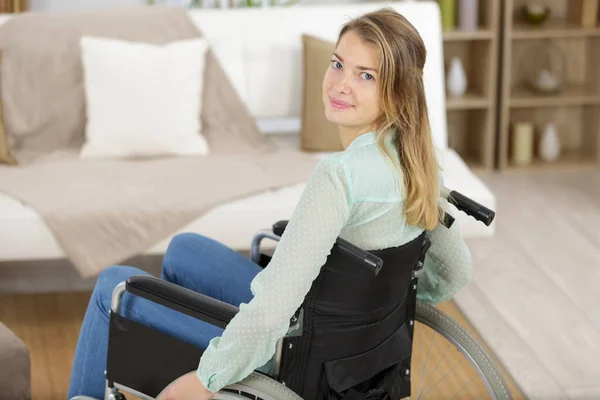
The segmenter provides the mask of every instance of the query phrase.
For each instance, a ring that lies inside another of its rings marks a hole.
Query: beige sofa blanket
[[[17,166],[0,166],[0,191],[20,200],[34,208],[45,221],[68,257],[83,277],[95,276],[104,268],[144,251],[217,205],[266,190],[305,181],[318,159],[297,151],[280,149],[258,132],[255,123],[223,72],[212,52],[208,52],[201,115],[203,130],[211,149],[211,155],[206,157],[158,157],[151,159],[123,159],[81,160],[76,156],[85,136],[85,105],[78,39],[84,34],[160,43],[201,35],[184,9],[165,7],[132,7],[108,11],[61,13],[38,13],[15,17],[0,27],[0,47],[2,51],[2,94],[5,121],[13,153],[19,162]]]

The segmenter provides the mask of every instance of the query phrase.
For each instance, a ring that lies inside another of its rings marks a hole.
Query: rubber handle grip
[[[446,199],[452,204],[455,205],[458,210],[462,211],[488,226],[492,223],[495,217],[495,212],[462,194],[456,191],[451,191]]]

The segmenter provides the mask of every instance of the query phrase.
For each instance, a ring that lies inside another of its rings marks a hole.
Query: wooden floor
[[[67,398],[67,391],[73,357],[81,322],[89,299],[90,292],[71,292],[52,294],[24,294],[0,296],[0,320],[18,335],[29,347],[32,360],[32,392],[33,400],[63,400]],[[452,385],[438,385],[434,392],[423,398],[441,398],[434,395],[441,392],[452,393],[469,382],[474,370],[464,362],[454,373],[454,379],[444,381]],[[474,333],[464,317],[451,301],[439,306],[442,310],[450,315]],[[456,399],[476,399],[481,394],[482,387],[472,383]],[[438,338],[433,344],[431,354],[439,354],[445,351],[447,343]],[[416,345],[413,357],[413,371],[418,371],[419,350]],[[429,380],[429,384],[435,383],[438,375],[444,372],[444,368],[438,368],[435,378]],[[456,365],[455,355],[445,359],[451,366]],[[521,398],[511,381],[510,384],[516,399]],[[428,349],[428,344],[422,347]]]
[[[600,399],[600,242],[600,169],[558,170],[548,171],[523,171],[489,175],[481,177],[497,198],[496,233],[493,240],[468,240],[475,266],[472,282],[453,299],[491,347],[495,349],[513,375],[520,388],[532,399]]]

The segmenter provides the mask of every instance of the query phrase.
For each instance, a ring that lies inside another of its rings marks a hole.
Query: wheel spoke
[[[425,393],[426,394],[428,393],[436,387],[440,382],[444,380],[444,378],[455,370],[464,360],[464,358],[458,363],[449,371],[436,382],[432,388]]]
[[[474,381],[474,379],[478,377],[478,375],[474,375],[473,378],[458,391],[448,400],[451,400],[453,399],[459,394]]]
[[[451,347],[451,343],[449,342],[443,355],[438,363],[434,369],[430,376],[432,377],[436,374],[435,373],[441,364],[445,357]],[[426,379],[424,380],[423,381],[423,386],[425,386]]]
[[[434,329],[434,333],[432,341],[429,349],[428,354],[425,365],[424,370],[426,370],[428,365],[429,359],[435,338],[437,334],[437,333]],[[422,396],[421,393],[421,387],[423,382],[423,378],[421,378],[421,380],[419,390],[419,396],[416,400],[420,400]]]

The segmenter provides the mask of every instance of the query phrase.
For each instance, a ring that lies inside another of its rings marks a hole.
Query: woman
[[[224,331],[220,329],[139,298],[124,295],[123,304],[126,315],[150,326],[206,348],[197,369],[181,377],[169,386],[160,400],[208,399],[223,387],[247,377],[254,370],[268,367],[278,339],[285,335],[291,316],[300,305],[339,235],[362,248],[373,250],[402,245],[427,230],[432,242],[418,290],[419,300],[438,303],[449,299],[470,280],[470,254],[454,223],[452,230],[440,225],[439,176],[428,120],[423,81],[426,52],[420,35],[406,19],[393,10],[383,9],[362,16],[346,24],[340,33],[331,62],[323,81],[323,100],[328,120],[337,124],[345,150],[324,158],[315,168],[268,267],[264,270],[232,250],[208,238],[195,234],[180,234],[172,240],[163,260],[163,278],[191,289],[239,306],[240,310]],[[74,362],[69,396],[84,394],[101,398],[103,394],[110,297],[114,286],[132,275],[145,273],[132,267],[118,266],[106,269],[100,275],[85,316]]]

